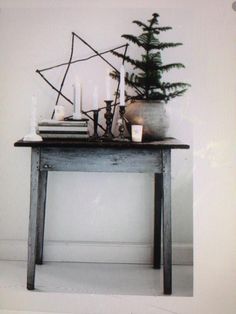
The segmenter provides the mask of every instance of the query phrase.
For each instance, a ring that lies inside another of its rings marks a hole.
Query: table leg
[[[172,251],[171,228],[171,150],[163,150],[163,189],[163,270],[164,290],[164,294],[172,294]]]
[[[154,179],[154,240],[153,261],[153,268],[158,269],[160,269],[161,265],[161,225],[162,205],[162,197],[163,179],[162,174],[156,173],[155,172]]]
[[[48,172],[46,171],[40,171],[39,174],[39,182],[38,195],[37,216],[37,221],[36,248],[36,264],[40,265],[41,264],[43,263],[43,252],[44,236],[45,218],[46,200],[47,186],[47,182]]]
[[[39,175],[39,164],[40,152],[38,148],[32,148],[31,161],[31,176],[30,199],[30,208],[29,219],[28,242],[28,252],[27,275],[27,290],[34,290],[35,275],[35,271],[36,249],[36,236],[37,214],[38,195]]]

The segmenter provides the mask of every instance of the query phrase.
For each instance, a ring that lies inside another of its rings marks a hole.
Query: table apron
[[[162,150],[131,149],[127,149],[99,148],[78,148],[44,147],[40,149],[40,158],[39,167],[40,171],[69,171],[92,172],[123,172],[146,173],[162,173],[163,169],[162,164]]]

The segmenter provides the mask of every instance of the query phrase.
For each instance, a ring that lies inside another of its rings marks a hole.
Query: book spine
[[[66,132],[62,131],[50,131],[52,132],[48,131],[40,131],[39,133],[40,135],[47,134],[66,134],[64,135],[69,134],[88,134],[88,131],[84,130],[86,131],[78,131],[80,132],[76,131],[64,131]]]
[[[38,123],[38,127],[87,127],[88,125],[88,123],[67,123],[69,122],[63,123],[46,123],[40,122],[42,123]]]
[[[61,126],[39,126],[38,128],[39,132],[47,132],[45,131],[54,132],[60,132],[58,131],[65,132],[78,131],[78,132],[82,131],[84,132],[88,131],[88,127],[86,126],[82,127],[84,126],[79,127],[75,126],[65,126],[67,127]]]
[[[72,120],[71,119],[65,120],[60,121],[51,119],[44,119],[39,121],[39,124],[49,125],[53,125],[58,124],[58,125],[65,124],[83,124],[88,123],[89,119]]]
[[[49,133],[51,134],[46,133],[40,135],[44,138],[56,138],[60,139],[61,138],[66,139],[66,138],[70,139],[74,138],[74,139],[78,138],[76,139],[85,138],[89,138],[89,134],[57,134]]]

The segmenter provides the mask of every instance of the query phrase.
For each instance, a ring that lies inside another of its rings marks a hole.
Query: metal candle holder
[[[94,128],[94,132],[92,136],[92,138],[96,140],[97,139],[99,138],[97,130],[98,128],[98,120],[99,110],[93,110],[93,120]]]
[[[117,140],[122,141],[128,141],[130,140],[126,138],[124,134],[125,132],[125,124],[124,120],[125,110],[125,106],[119,106],[120,122],[118,130],[119,130],[119,135],[117,139]]]
[[[105,132],[102,138],[102,139],[107,140],[111,140],[113,139],[113,135],[111,131],[112,127],[113,116],[112,109],[112,100],[105,100],[106,106],[106,111],[104,115],[104,116],[106,120],[106,127]]]

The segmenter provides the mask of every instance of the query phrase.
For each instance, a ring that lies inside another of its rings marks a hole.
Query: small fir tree
[[[147,24],[137,20],[132,21],[142,29],[142,33],[138,36],[127,34],[121,36],[139,47],[144,51],[140,59],[133,59],[127,55],[125,57],[121,54],[115,51],[113,53],[118,57],[122,58],[127,62],[133,66],[134,72],[130,74],[126,73],[126,84],[135,89],[136,96],[130,97],[134,99],[157,100],[163,100],[167,102],[172,98],[183,95],[183,94],[190,85],[182,82],[176,82],[172,83],[163,81],[162,78],[163,74],[174,68],[180,69],[186,67],[181,63],[177,63],[163,64],[161,53],[164,49],[176,47],[182,45],[182,43],[178,43],[160,42],[159,37],[160,33],[172,29],[170,26],[160,27],[158,19],[159,15],[155,12]],[[115,72],[112,72],[112,77],[118,80],[119,75]]]

